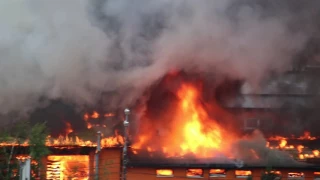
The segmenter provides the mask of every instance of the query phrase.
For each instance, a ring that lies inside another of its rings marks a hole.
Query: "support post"
[[[123,124],[124,124],[124,136],[125,140],[123,148],[122,161],[122,169],[121,180],[126,180],[127,169],[126,169],[128,161],[127,153],[128,143],[129,142],[128,137],[129,137],[128,133],[129,119],[130,111],[129,109],[125,109],[124,111],[125,115],[125,120]]]
[[[95,154],[95,180],[98,180],[99,178],[99,156],[101,149],[101,133],[99,130],[97,133],[97,146]]]
[[[31,180],[31,157],[27,156],[28,157],[17,157],[17,158],[19,162],[20,168],[19,173],[20,171],[20,178],[18,179],[23,180]]]

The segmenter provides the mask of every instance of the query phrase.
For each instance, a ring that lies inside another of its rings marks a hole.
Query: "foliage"
[[[11,127],[0,130],[0,142],[5,142],[12,145],[0,146],[0,179],[6,180],[11,178],[16,172],[19,168],[18,163],[15,157],[18,154],[25,154],[29,153],[33,159],[40,163],[35,167],[38,171],[41,164],[40,159],[49,153],[48,149],[45,145],[47,134],[46,127],[45,123],[35,125],[31,127],[28,121],[19,121]],[[12,144],[16,144],[19,145],[25,141],[29,139],[29,147],[28,152],[22,152],[19,147]]]
[[[37,124],[32,127],[29,137],[29,142],[30,146],[29,147],[30,155],[37,163],[38,161],[37,166],[32,166],[36,169],[33,169],[38,172],[39,175],[40,169],[43,165],[41,160],[42,158],[43,157],[49,154],[50,152],[47,146],[46,145],[46,139],[48,135],[48,134],[45,122],[40,124]]]
[[[9,146],[1,146],[0,157],[1,157],[0,168],[1,169],[0,174],[1,179],[5,179],[3,180],[9,179],[13,176],[12,175],[17,173],[18,169],[18,163],[15,158],[14,158],[17,152],[16,151],[16,147],[13,145]],[[0,139],[1,142],[13,143],[14,144],[19,144],[21,143],[29,137],[27,137],[28,131],[25,130],[29,128],[29,123],[26,121],[19,121],[19,122],[15,124],[10,128],[6,128],[1,130]]]
[[[48,135],[48,133],[46,129],[45,123],[41,123],[43,124],[36,124],[36,125],[32,127],[31,132],[29,138],[30,150],[30,154],[32,158],[38,161],[43,157],[49,154],[50,152],[46,145],[46,139]]]

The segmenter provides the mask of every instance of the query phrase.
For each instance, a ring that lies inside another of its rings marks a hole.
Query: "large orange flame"
[[[205,110],[197,102],[198,98],[199,98],[197,90],[193,86],[189,85],[183,85],[181,89],[178,92],[178,96],[181,100],[180,105],[178,112],[178,118],[182,118],[182,119],[186,118],[184,124],[182,128],[183,130],[181,142],[181,150],[185,153],[191,152],[196,153],[202,150],[211,149],[220,149],[222,140],[221,128],[213,121],[209,123],[203,123],[203,121],[209,119],[207,114]],[[208,156],[207,152],[205,152],[204,156]]]
[[[171,120],[171,125],[169,125],[171,130],[167,137],[158,137],[161,144],[161,147],[154,145],[151,140],[156,137],[151,137],[150,129],[140,135],[136,143],[134,143],[132,147],[136,149],[145,148],[150,152],[160,150],[168,156],[183,156],[187,154],[192,154],[200,158],[213,157],[215,156],[215,152],[222,152],[226,153],[228,148],[226,142],[226,137],[228,134],[215,120],[211,119],[200,100],[200,91],[192,84],[182,84],[176,93],[179,100],[177,107],[174,108]]]

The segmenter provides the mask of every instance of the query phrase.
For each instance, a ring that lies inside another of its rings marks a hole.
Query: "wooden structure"
[[[238,167],[234,164],[218,164],[214,162],[206,163],[196,163],[200,161],[181,162],[173,160],[172,161],[168,160],[163,161],[159,160],[146,158],[143,160],[129,156],[129,162],[127,168],[127,174],[126,179],[131,180],[139,180],[144,179],[148,180],[159,179],[169,179],[173,180],[178,179],[214,179],[218,180],[245,179],[251,178],[254,180],[261,180],[262,174],[266,172],[268,167],[264,166],[243,165],[242,167]],[[95,177],[94,171],[95,149],[94,147],[51,147],[51,155],[43,159],[43,163],[47,165],[42,170],[42,177],[53,180],[61,178],[67,178],[67,172],[68,168],[64,164],[64,169],[56,169],[54,172],[58,174],[58,170],[61,175],[58,175],[54,178],[49,174],[52,157],[68,157],[63,160],[73,159],[73,164],[86,164],[86,166],[81,168],[77,167],[73,176],[78,179],[94,179]],[[101,180],[120,179],[122,168],[122,147],[115,147],[113,148],[105,148],[101,150],[99,160],[99,179]],[[320,166],[315,165],[309,166],[293,166],[289,164],[285,167],[272,167],[273,172],[275,172],[277,176],[281,176],[284,180],[311,180],[320,177]],[[80,158],[80,157],[86,157],[85,160]],[[89,173],[79,173],[86,171]],[[68,162],[72,165],[72,161]],[[72,176],[68,176],[69,179]]]

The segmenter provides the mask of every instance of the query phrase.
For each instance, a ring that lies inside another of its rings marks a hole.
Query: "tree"
[[[28,133],[25,129],[28,129],[28,125],[29,125],[27,121],[19,121],[19,122],[15,124],[10,128],[6,128],[1,131],[2,132],[0,136],[0,142],[5,142],[9,144],[7,145],[1,146],[1,151],[0,158],[1,156],[0,169],[1,169],[0,174],[0,178],[5,180],[9,179],[15,174],[14,170],[18,171],[17,170],[18,168],[18,164],[14,157],[16,153],[16,146],[20,144],[25,140]]]
[[[47,135],[48,135],[46,128],[46,123],[37,124],[31,127],[28,121],[20,121],[16,123],[11,127],[7,127],[1,130],[0,138],[0,142],[4,142],[8,144],[6,144],[1,146],[0,157],[1,157],[0,162],[0,179],[6,180],[10,179],[18,173],[18,168],[19,168],[17,160],[14,158],[18,153],[23,154],[29,153],[33,160],[37,160],[37,164],[33,170],[35,170],[39,173],[40,168],[42,164],[41,163],[41,158],[49,153],[49,149],[45,145]],[[28,140],[29,140],[29,148],[27,148],[27,151],[21,152],[21,149],[19,149],[19,145]]]
[[[50,152],[47,146],[46,145],[46,139],[48,135],[48,134],[45,122],[40,124],[37,124],[32,127],[29,138],[29,145],[30,143],[29,149],[31,158],[37,162],[37,165],[32,167],[36,168],[34,169],[37,173],[40,178],[41,171],[40,171],[43,165],[42,162],[42,158],[50,153]]]

